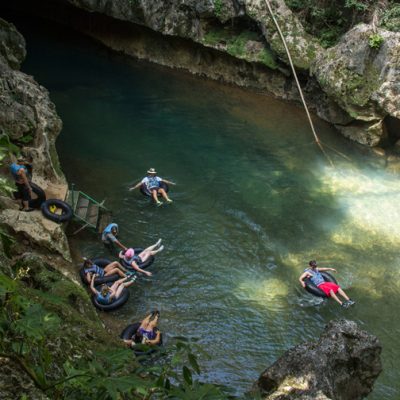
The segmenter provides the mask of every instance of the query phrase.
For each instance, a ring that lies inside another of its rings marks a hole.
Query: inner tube
[[[137,264],[141,269],[145,269],[147,268],[154,262],[155,258],[154,256],[150,256],[145,262],[137,262]],[[131,265],[127,264],[123,258],[120,260],[123,266],[131,271],[135,271],[132,267]],[[142,248],[134,248],[135,254],[140,254],[144,249]]]
[[[305,284],[305,289],[310,293],[318,297],[327,298],[329,297],[311,281],[311,278],[308,278],[304,280]],[[320,272],[326,282],[331,282],[337,284],[336,280],[332,275],[327,272]]]
[[[63,201],[56,199],[49,199],[44,202],[41,206],[42,214],[47,218],[55,222],[59,223],[66,222],[71,220],[73,216],[73,211],[70,205]],[[62,214],[57,214],[50,211],[50,207],[54,206],[62,210]]]
[[[30,181],[30,185],[32,189],[32,191],[36,196],[36,198],[30,199],[28,203],[30,208],[32,208],[39,209],[43,203],[44,202],[46,201],[46,195],[44,191],[41,187],[36,184]],[[13,197],[16,199],[20,199],[20,194],[16,191],[14,192],[13,193]]]
[[[111,303],[106,305],[102,304],[97,301],[96,295],[92,294],[92,302],[94,306],[98,309],[102,311],[111,311],[116,309],[120,307],[126,303],[128,301],[130,293],[128,289],[124,288],[119,298],[115,300]],[[95,290],[100,290],[101,286],[97,286]],[[110,282],[108,285],[111,286]]]
[[[159,347],[163,344],[162,332],[160,335],[160,342],[155,346],[151,346],[139,343],[137,344],[137,348],[132,348],[132,349],[136,355],[148,355],[157,351],[156,346]],[[121,332],[120,337],[122,339],[129,340],[133,337],[140,326],[142,322],[136,322],[134,323],[129,325]],[[155,332],[157,332],[159,328],[155,328]]]
[[[94,282],[95,286],[101,285],[105,283],[113,282],[119,279],[120,278],[118,274],[112,274],[112,275],[100,277],[95,278]],[[107,265],[111,263],[112,262],[108,259],[100,258],[96,258],[92,260],[94,264],[104,269]],[[87,282],[85,273],[84,272],[83,264],[81,264],[79,273],[82,281],[84,284],[89,285],[90,283],[91,282]]]
[[[151,192],[147,189],[146,185],[142,184],[140,187],[140,190],[143,195],[150,197],[152,197]],[[159,187],[162,188],[168,193],[169,189],[169,185],[163,181],[161,181]],[[158,196],[162,196],[159,194],[158,192]]]

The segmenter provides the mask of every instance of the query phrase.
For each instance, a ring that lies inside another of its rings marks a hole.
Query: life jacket
[[[315,286],[319,286],[321,284],[325,282],[325,280],[321,273],[318,271],[308,268],[304,271],[307,272],[311,275],[312,275],[310,278],[312,282]]]

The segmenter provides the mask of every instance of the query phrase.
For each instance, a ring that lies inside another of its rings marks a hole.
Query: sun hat
[[[156,174],[157,173],[155,169],[154,168],[150,168],[147,172],[149,174]]]
[[[128,248],[130,249],[126,250],[125,255],[124,253],[125,258],[129,258],[133,257],[135,253],[133,248]]]

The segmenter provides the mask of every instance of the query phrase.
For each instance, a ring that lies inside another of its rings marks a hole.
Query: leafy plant
[[[381,21],[381,26],[389,30],[396,32],[400,32],[400,4],[395,4],[395,2],[392,3],[385,11],[383,14]]]
[[[368,42],[369,46],[373,49],[379,49],[382,44],[384,40],[382,36],[378,34],[371,34],[369,37]]]

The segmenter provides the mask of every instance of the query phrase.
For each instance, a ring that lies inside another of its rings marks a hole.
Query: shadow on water
[[[400,354],[398,342],[400,323],[393,319],[400,291],[398,244],[400,216],[398,210],[400,187],[395,178],[378,169],[376,159],[337,136],[323,121],[315,121],[322,140],[352,158],[352,164],[333,153],[336,169],[330,167],[314,143],[302,109],[266,97],[195,78],[180,71],[169,70],[142,62],[130,61],[103,48],[74,32],[30,18],[28,22],[14,16],[14,22],[27,38],[28,56],[23,68],[48,89],[64,124],[57,146],[63,169],[69,181],[96,198],[105,199],[120,226],[122,242],[137,246],[147,246],[162,237],[166,248],[153,265],[154,277],[139,279],[126,306],[114,314],[118,331],[125,322],[138,319],[151,309],[160,308],[165,341],[177,336],[183,336],[201,343],[213,358],[201,360],[205,380],[234,386],[238,394],[245,393],[261,372],[289,347],[315,338],[330,319],[346,316],[359,322],[365,329],[377,334],[383,344],[384,371],[369,399],[396,399],[400,387],[398,370],[393,367]],[[308,261],[314,257],[323,265],[337,268],[339,282],[357,301],[357,306],[345,311],[332,302],[321,302],[301,290],[298,278]],[[161,176],[179,183],[170,191],[175,204],[155,209],[140,193],[127,192],[127,187],[140,179],[149,167],[157,168]],[[77,238],[79,252],[91,256],[102,255],[105,251],[96,237],[84,234]]]

